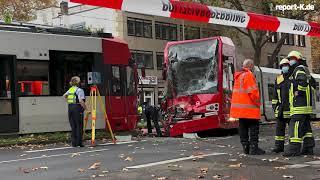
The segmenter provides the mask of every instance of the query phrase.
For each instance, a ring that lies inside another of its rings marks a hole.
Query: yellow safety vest
[[[72,87],[68,90],[68,94],[67,99],[68,104],[74,104],[79,103],[78,96],[77,98],[76,92],[78,88],[79,87],[74,86]]]

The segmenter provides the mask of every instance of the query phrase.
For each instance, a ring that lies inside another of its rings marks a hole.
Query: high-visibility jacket
[[[286,118],[290,118],[290,113],[289,94],[290,84],[289,75],[284,75],[282,74],[276,77],[273,96],[272,102],[272,106],[274,110],[276,119],[277,118],[280,117]]]
[[[260,96],[259,91],[254,74],[248,69],[247,70],[246,68],[241,71],[236,73],[234,77],[235,80],[234,85],[232,96],[230,113],[230,117],[233,118],[238,118],[236,119],[242,118],[260,120],[261,117],[260,112]]]
[[[142,106],[138,106],[138,114],[142,114],[142,110],[143,112],[142,107]]]
[[[302,65],[298,65],[294,70],[290,78],[291,81],[289,94],[290,110],[290,115],[303,114],[313,114],[313,99],[315,92],[315,81],[313,77],[309,74],[308,68]]]
[[[79,102],[78,96],[77,96],[76,92],[78,88],[79,87],[73,86],[68,90],[68,94],[67,99],[68,104],[78,104]]]

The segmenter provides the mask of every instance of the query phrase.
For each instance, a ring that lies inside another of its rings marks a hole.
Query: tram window
[[[49,69],[49,65],[48,61],[25,60],[24,60],[21,60],[17,61],[17,72],[18,92],[18,96],[34,96],[49,95],[48,75]]]
[[[120,72],[120,67],[118,66],[112,66],[112,91],[113,95],[121,95],[121,87]]]
[[[269,97],[269,101],[272,101],[272,99],[274,95],[274,84],[268,84],[268,91]]]
[[[70,87],[70,79],[74,76],[79,76],[81,80],[80,85],[81,88],[84,89],[85,95],[88,96],[90,95],[90,86],[87,81],[87,76],[88,72],[93,72],[94,63],[97,63],[101,61],[101,59],[96,59],[93,53],[79,52],[57,51],[50,51],[50,66],[49,64],[50,70],[50,95],[55,96],[60,96],[64,94]],[[100,95],[104,95],[102,90]]]
[[[126,86],[127,92],[126,90],[126,95],[131,96],[135,95],[135,86],[136,86],[134,78],[134,71],[132,67],[127,66],[126,69]]]

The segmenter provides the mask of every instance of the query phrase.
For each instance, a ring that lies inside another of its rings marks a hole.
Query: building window
[[[289,34],[285,39],[283,44],[286,45],[290,44],[289,43]],[[281,33],[281,35],[286,35],[286,33]]]
[[[270,34],[274,34],[270,37],[272,38],[268,40],[268,42],[277,43],[278,39],[278,33],[269,32],[268,30],[267,34],[267,38],[268,36],[269,38]]]
[[[132,56],[136,61],[139,69],[140,68],[143,66],[148,69],[152,69],[154,68],[153,65],[153,52],[149,51],[142,51],[136,50],[132,50],[132,52],[131,50]]]
[[[184,29],[182,25],[180,25],[180,39],[183,40],[183,28],[184,30],[185,40],[198,39],[200,38],[200,28],[198,27],[184,26]]]
[[[137,19],[133,18],[128,18],[127,21],[128,35],[131,36],[143,37],[148,38],[152,38],[152,21],[150,20]]]
[[[154,106],[154,92],[152,91],[147,90],[145,91],[144,92],[144,102],[146,102],[150,105]]]
[[[41,61],[23,60],[22,60],[17,61],[17,69],[18,91],[18,96],[32,96],[49,95],[48,73],[49,71],[49,61]]]
[[[159,52],[156,53],[157,63],[157,69],[159,70],[163,69],[164,58],[164,54]]]
[[[173,24],[159,22],[155,22],[155,27],[156,39],[166,40],[175,41],[177,40],[177,25]]]
[[[305,41],[305,36],[301,35],[298,35],[298,39],[297,44],[298,42],[297,46],[304,47],[306,46]]]
[[[158,92],[158,105],[161,105],[161,103],[164,97],[164,89],[159,89]]]
[[[269,101],[271,102],[274,95],[274,84],[268,84],[268,89]]]
[[[220,33],[216,30],[207,28],[203,28],[202,31],[202,38],[206,38],[211,37],[218,36],[218,33]]]
[[[289,34],[289,45],[295,46],[293,45],[295,45],[295,35],[293,34]]]

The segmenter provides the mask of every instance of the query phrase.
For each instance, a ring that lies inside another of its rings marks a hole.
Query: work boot
[[[279,143],[281,142],[277,143],[276,144],[275,146],[272,150],[272,152],[277,153],[284,152],[284,142]]]
[[[253,155],[261,155],[265,154],[265,151],[259,148],[258,145],[251,145],[250,148],[250,153],[248,154]]]
[[[243,153],[245,154],[249,154],[250,150],[250,145],[243,145]]]
[[[307,147],[309,148],[303,148],[301,154],[302,155],[314,155],[313,150],[313,148],[311,147]]]
[[[300,156],[301,154],[301,145],[300,143],[297,143],[293,144],[289,144],[289,148],[288,151],[287,151],[282,155],[285,157],[289,157]]]

